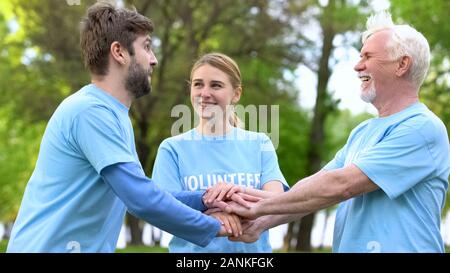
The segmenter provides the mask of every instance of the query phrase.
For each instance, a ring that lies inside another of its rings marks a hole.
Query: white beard
[[[375,100],[376,96],[376,91],[374,81],[372,81],[372,83],[367,91],[365,93],[362,89],[360,95],[360,96],[363,101],[368,103],[372,103]]]

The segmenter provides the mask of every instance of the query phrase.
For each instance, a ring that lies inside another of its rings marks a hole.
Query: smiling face
[[[354,68],[362,82],[361,87],[361,97],[364,101],[372,103],[378,98],[382,98],[390,92],[390,88],[395,78],[396,60],[392,60],[386,45],[389,43],[392,33],[388,30],[382,30],[373,34],[368,38],[363,47],[360,55],[361,59]]]
[[[230,113],[230,111],[226,111],[230,105],[237,103],[240,97],[239,88],[234,89],[228,76],[228,75],[221,70],[208,64],[203,64],[195,69],[192,74],[191,85],[191,102],[197,114],[202,119],[209,120],[213,118],[222,118],[222,121],[226,119]]]

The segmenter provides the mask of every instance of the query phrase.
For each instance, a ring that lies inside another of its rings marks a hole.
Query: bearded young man
[[[149,79],[157,61],[151,47],[151,38],[148,34],[154,29],[151,21],[137,12],[119,8],[106,3],[97,3],[88,10],[81,29],[81,46],[85,64],[91,73],[92,82],[64,100],[56,110],[49,121],[42,140],[35,169],[27,185],[19,213],[13,228],[7,252],[114,252],[126,210],[153,225],[201,246],[206,246],[216,235],[228,235],[218,220],[200,213],[206,209],[202,201],[202,192],[182,192],[171,194],[156,187],[154,182],[146,177],[136,153],[133,129],[129,116],[129,108],[135,99],[149,93],[151,89]]]

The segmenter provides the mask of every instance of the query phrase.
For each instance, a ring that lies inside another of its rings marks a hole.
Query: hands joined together
[[[271,196],[275,193],[253,189],[235,185],[231,183],[220,182],[207,189],[203,197],[203,201],[208,209],[205,213],[219,220],[222,225],[218,235],[221,236],[228,236],[229,240],[234,241],[241,241],[249,243],[258,240],[260,233],[265,231],[258,227],[258,221],[254,220],[258,217],[257,208],[257,202],[262,199]]]

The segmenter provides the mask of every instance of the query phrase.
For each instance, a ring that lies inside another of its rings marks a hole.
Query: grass
[[[140,246],[130,246],[123,249],[118,249],[117,248],[116,253],[168,253],[168,249],[163,247]],[[0,253],[2,253],[6,252],[7,245],[7,241],[5,240],[1,240],[0,243]],[[311,252],[318,253],[327,253],[331,252],[331,248],[325,248],[321,250],[315,249]],[[446,253],[450,253],[450,246],[446,246]],[[276,253],[283,253],[283,251],[277,250],[273,251]]]
[[[168,249],[163,247],[159,247],[141,246],[130,246],[123,249],[118,249],[117,248],[116,253],[168,253]],[[0,253],[2,253],[6,252],[8,241],[4,240],[0,240]]]
[[[168,249],[163,247],[159,247],[143,246],[129,246],[123,249],[116,249],[116,253],[168,253]]]
[[[0,253],[2,253],[6,252],[7,245],[8,241],[4,240],[0,240]]]

